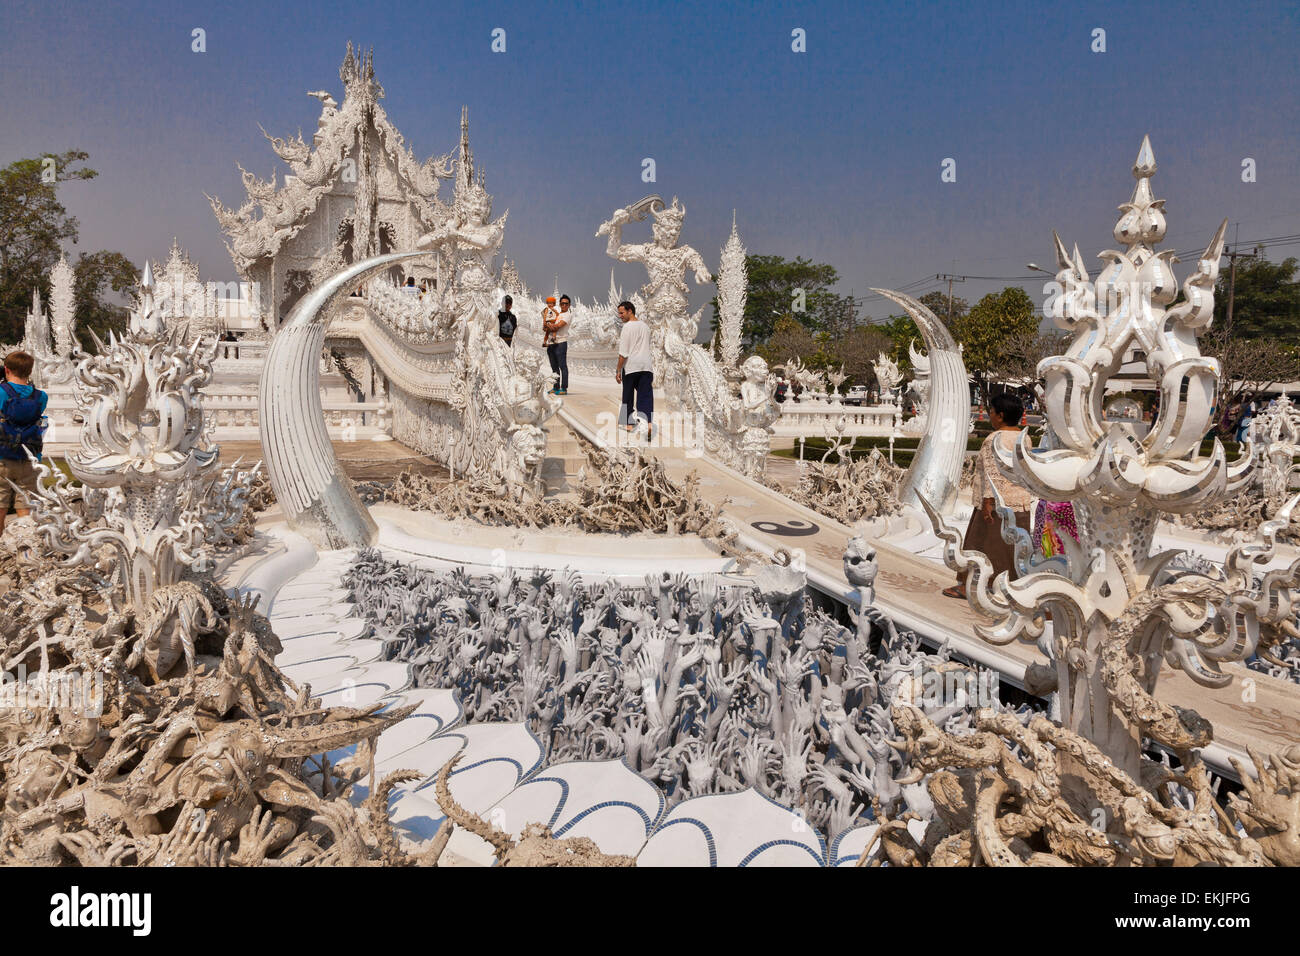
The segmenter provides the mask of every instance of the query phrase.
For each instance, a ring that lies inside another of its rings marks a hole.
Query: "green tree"
[[[1277,264],[1260,256],[1255,259],[1242,259],[1238,261],[1233,299],[1233,316],[1231,329],[1227,329],[1227,310],[1229,283],[1229,269],[1221,270],[1216,288],[1214,326],[1224,330],[1234,338],[1294,341],[1300,336],[1300,283],[1296,277],[1298,261],[1292,256]]]
[[[838,272],[833,266],[819,263],[800,257],[792,261],[774,255],[746,255],[747,295],[741,343],[748,350],[772,338],[780,317],[791,316],[812,332],[836,330],[845,327],[847,316],[856,309],[850,299],[830,291],[838,280]],[[720,317],[716,296],[713,301],[712,330],[717,332]]]
[[[870,386],[875,380],[873,365],[881,352],[891,353],[895,344],[881,329],[879,325],[861,324],[830,342],[831,366],[843,369],[849,377],[845,386],[861,385]]]
[[[911,366],[909,351],[909,344],[915,342],[918,347],[923,347],[924,339],[914,321],[908,315],[890,315],[882,322],[875,326],[890,344],[886,350],[903,371],[909,370]]]
[[[942,291],[934,291],[918,297],[918,301],[925,305],[946,325],[951,325],[952,321],[965,316],[969,309],[967,301],[954,295],[950,304],[948,294]]]
[[[37,158],[19,160],[0,170],[0,341],[17,342],[22,340],[26,313],[31,301],[33,289],[39,286],[43,294],[48,292],[48,274],[58,260],[63,242],[77,240],[78,224],[58,199],[57,183],[73,180],[94,178],[97,174],[93,169],[75,167],[87,160],[88,154],[77,149],[59,154],[47,153]]]
[[[120,295],[128,294],[139,283],[140,271],[122,253],[102,250],[94,253],[81,253],[74,267],[75,280],[74,298],[78,337],[84,349],[92,349],[91,330],[102,340],[106,339],[108,331],[123,332],[130,312],[126,307],[107,300],[105,293],[109,290]]]
[[[48,303],[50,271],[57,262],[64,244],[78,241],[78,223],[59,199],[58,185],[66,181],[95,179],[97,172],[84,166],[89,154],[80,150],[69,150],[60,154],[48,153],[33,159],[21,159],[0,170],[0,341],[15,343],[23,339],[26,314],[36,287]],[[121,293],[131,286],[126,276],[138,276],[133,265],[120,253],[105,250],[81,255],[75,265],[75,308],[78,327],[102,332],[121,323],[125,310],[105,300],[109,291]]]
[[[1022,288],[1013,286],[984,296],[963,317],[954,320],[951,330],[955,339],[964,346],[963,356],[967,370],[975,379],[984,395],[990,381],[1017,376],[1023,361],[1013,352],[1014,344],[1037,334],[1039,322],[1032,300]]]
[[[772,334],[754,351],[766,360],[770,366],[782,365],[796,358],[806,367],[816,369],[827,368],[832,359],[825,348],[825,338],[811,331],[793,316],[788,314],[777,318]]]

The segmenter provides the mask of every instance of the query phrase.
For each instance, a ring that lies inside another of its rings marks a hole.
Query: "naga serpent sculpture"
[[[890,290],[872,288],[872,292],[885,296],[903,307],[916,324],[924,339],[931,368],[930,399],[926,426],[911,464],[899,485],[899,499],[903,505],[920,509],[922,496],[943,513],[951,513],[955,505],[969,430],[971,408],[966,371],[960,350],[946,326],[925,305],[908,295]]]
[[[334,305],[349,287],[396,262],[430,255],[425,251],[383,254],[352,265],[303,296],[272,341],[263,370],[259,392],[260,436],[270,482],[290,525],[317,546],[331,549],[369,546],[377,535],[377,526],[358,497],[351,482],[338,466],[325,424],[319,389],[320,357]]]

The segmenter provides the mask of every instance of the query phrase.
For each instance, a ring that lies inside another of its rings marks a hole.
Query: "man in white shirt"
[[[618,348],[619,356],[615,378],[623,387],[620,421],[628,431],[635,430],[637,421],[644,421],[647,426],[647,439],[650,435],[653,410],[653,362],[650,328],[637,317],[634,304],[625,300],[618,307],[618,316],[623,322]]]

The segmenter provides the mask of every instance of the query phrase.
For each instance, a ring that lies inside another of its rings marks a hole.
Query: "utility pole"
[[[1229,291],[1226,307],[1225,338],[1230,338],[1233,320],[1235,283],[1235,275],[1238,258],[1258,258],[1258,252],[1242,253],[1238,251],[1230,251],[1223,254],[1230,259]]]
[[[947,274],[936,274],[936,280],[946,280],[948,284],[948,306],[947,325],[951,326],[952,318],[953,304],[952,283],[955,281],[960,282],[964,282],[966,277]]]

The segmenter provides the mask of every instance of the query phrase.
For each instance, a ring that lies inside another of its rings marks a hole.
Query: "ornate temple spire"
[[[53,337],[53,345],[55,354],[61,357],[69,356],[72,352],[75,327],[75,274],[65,255],[61,254],[60,259],[51,272],[51,302],[50,327]]]
[[[151,263],[146,259],[138,296],[137,307],[131,312],[129,324],[129,333],[145,343],[161,340],[167,329],[161,313],[155,306],[154,297],[154,280]]]
[[[719,341],[721,361],[726,367],[737,368],[740,357],[743,319],[747,295],[746,250],[738,235],[734,209],[733,224],[729,238],[722,249],[717,281],[719,314],[720,318]]]
[[[354,53],[352,41],[348,41],[345,57],[338,74],[345,87],[345,99],[351,97],[364,100],[372,103],[384,96],[384,90],[375,80],[373,64],[373,48],[361,55],[359,45]]]
[[[1157,168],[1149,138],[1145,135],[1131,172],[1137,181],[1130,201],[1120,206],[1121,215],[1113,230],[1114,237],[1127,248],[1129,258],[1137,267],[1152,252],[1151,247],[1165,238],[1166,222],[1163,210],[1164,200],[1155,199],[1152,192],[1151,179]]]
[[[26,317],[24,340],[21,344],[24,350],[39,358],[50,350],[50,340],[49,321],[40,293],[39,286],[34,286],[33,291],[32,304]]]
[[[474,182],[474,168],[473,155],[469,143],[468,106],[462,106],[461,129],[457,163],[455,188],[457,192],[465,193]]]

